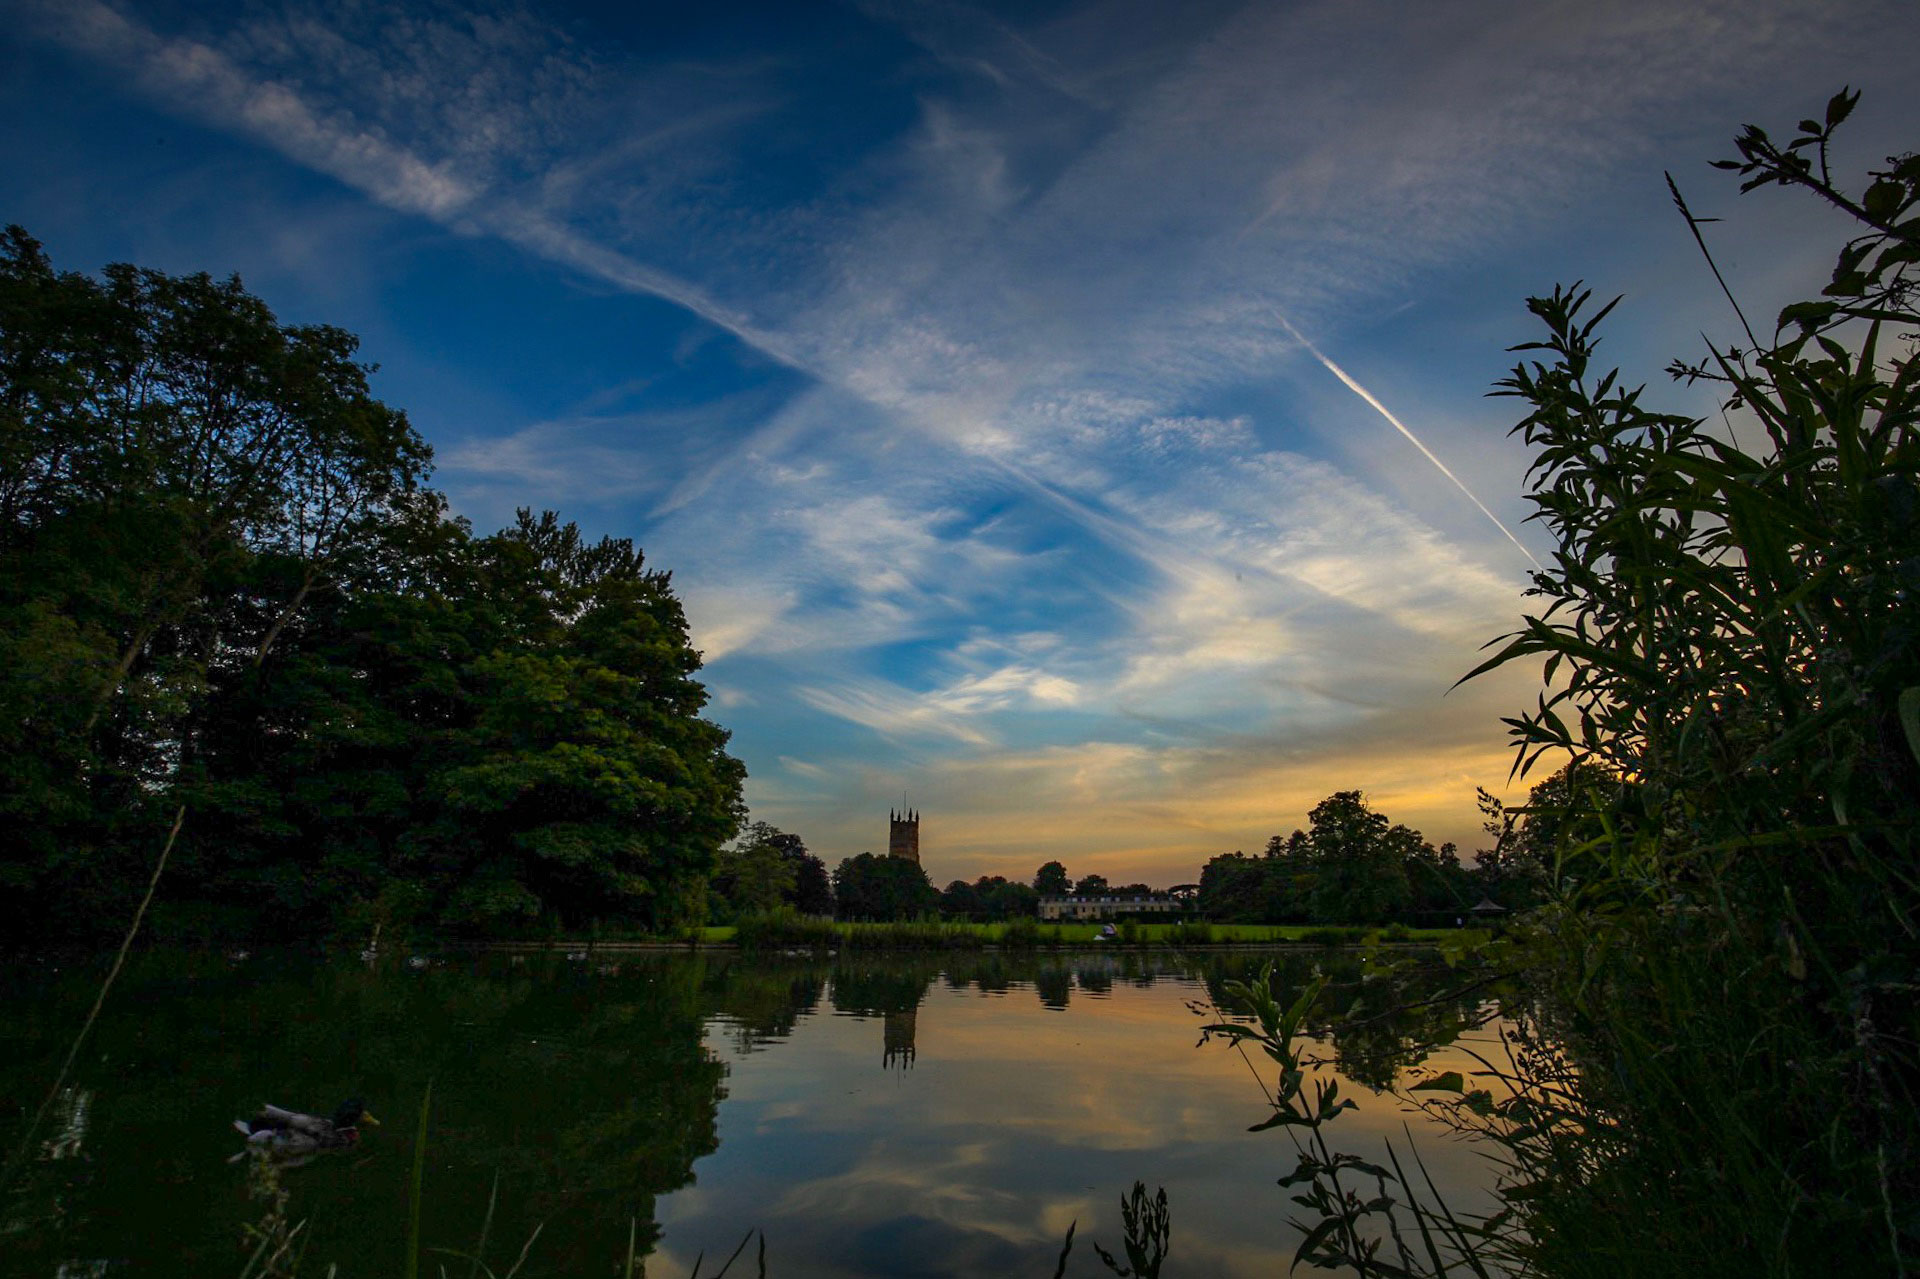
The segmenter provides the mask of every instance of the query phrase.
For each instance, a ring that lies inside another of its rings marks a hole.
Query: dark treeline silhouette
[[[171,855],[152,920],[160,935],[297,938],[349,927],[362,935],[412,921],[483,933],[580,926],[603,919],[657,928],[698,916],[713,853],[737,828],[742,767],[724,752],[726,733],[704,719],[698,660],[669,580],[624,539],[588,540],[549,512],[479,537],[426,485],[431,454],[401,414],[372,397],[354,337],[333,327],[284,325],[239,283],[111,265],[98,277],[55,270],[36,242],[16,226],[0,239],[0,791],[0,933],[15,942],[121,933],[164,850]]]

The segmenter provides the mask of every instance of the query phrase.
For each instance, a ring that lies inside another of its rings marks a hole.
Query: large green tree
[[[428,452],[401,415],[371,397],[353,336],[326,326],[284,326],[238,283],[111,265],[98,278],[54,270],[38,243],[16,226],[0,237],[0,757],[0,817],[8,826],[10,854],[0,865],[7,899],[33,931],[126,916],[199,749],[193,721],[211,686],[258,670],[286,624],[345,561],[361,551],[425,472]]]
[[[1203,868],[1198,894],[1199,908],[1212,919],[1241,922],[1381,923],[1414,912],[1447,912],[1461,908],[1468,878],[1451,846],[1436,850],[1420,833],[1371,809],[1360,791],[1342,791],[1323,800],[1310,812],[1308,828],[1272,838],[1261,858],[1238,852],[1213,858]]]
[[[1045,863],[1039,867],[1032,882],[1034,890],[1041,895],[1065,895],[1070,891],[1071,883],[1067,870],[1061,862],[1054,860]]]
[[[842,861],[833,873],[837,915],[843,919],[884,921],[915,918],[937,909],[939,895],[919,865],[905,858],[878,856],[868,852]]]
[[[670,582],[623,539],[587,540],[556,516],[526,514],[500,535],[476,538],[424,484],[430,455],[401,414],[373,398],[352,336],[328,327],[283,325],[237,282],[111,266],[98,278],[55,270],[33,239],[15,227],[0,239],[0,768],[0,916],[12,937],[122,930],[172,827],[179,832],[157,910],[170,928],[281,937],[407,917],[484,930],[611,920],[664,928],[697,916],[714,852],[737,828],[741,771],[704,709],[698,657]]]

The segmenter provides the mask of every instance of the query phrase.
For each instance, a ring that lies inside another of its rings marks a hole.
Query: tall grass
[[[887,923],[853,923],[841,925],[847,949],[862,951],[945,949],[981,949],[986,939],[982,931],[969,924],[943,922],[935,918]]]
[[[1214,944],[1215,931],[1211,923],[1201,920],[1183,920],[1169,926],[1161,937],[1167,945],[1176,947]]]
[[[768,911],[744,914],[735,922],[734,941],[744,950],[791,948],[821,951],[837,948],[842,942],[842,928],[829,918],[801,914],[788,905]]]

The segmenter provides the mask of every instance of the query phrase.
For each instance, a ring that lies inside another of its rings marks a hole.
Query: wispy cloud
[[[1375,0],[1284,5],[1089,3],[1028,24],[953,3],[867,4],[897,63],[803,73],[761,49],[695,63],[569,32],[519,9],[410,11],[400,22],[300,8],[231,28],[176,13],[171,29],[97,0],[13,0],[38,37],[122,74],[140,93],[439,228],[494,237],[603,290],[661,298],[796,375],[758,397],[710,386],[686,408],[622,414],[597,406],[439,442],[443,481],[470,510],[546,500],[642,538],[653,560],[671,567],[770,812],[851,843],[858,809],[911,777],[973,857],[1025,858],[1034,834],[1135,866],[1198,853],[1303,812],[1317,786],[1369,785],[1403,806],[1394,816],[1471,822],[1471,782],[1505,775],[1494,710],[1515,683],[1442,694],[1521,602],[1515,539],[1460,432],[1487,427],[1478,398],[1420,405],[1417,435],[1377,396],[1292,327],[1350,344],[1438,272],[1455,281],[1593,200],[1675,115],[1766,73],[1815,78],[1826,68],[1782,39],[1826,12],[1811,1],[1414,9]],[[1339,451],[1301,347],[1400,432]],[[1369,356],[1368,383],[1428,387],[1455,377],[1409,348]],[[1429,463],[1471,500],[1408,504],[1397,485]],[[885,96],[887,127],[850,120],[840,80]],[[1039,818],[1071,809],[1105,815],[1072,827]],[[1479,299],[1446,299],[1480,323]],[[1902,66],[1892,37],[1873,56]],[[1863,1],[1859,22],[1895,9]]]

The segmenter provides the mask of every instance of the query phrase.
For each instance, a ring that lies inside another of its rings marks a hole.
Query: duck
[[[246,1137],[250,1149],[277,1157],[310,1155],[319,1151],[351,1147],[358,1142],[362,1126],[378,1126],[379,1121],[367,1112],[362,1099],[354,1098],[341,1103],[329,1117],[288,1110],[268,1103],[251,1119],[235,1119],[233,1127]]]

